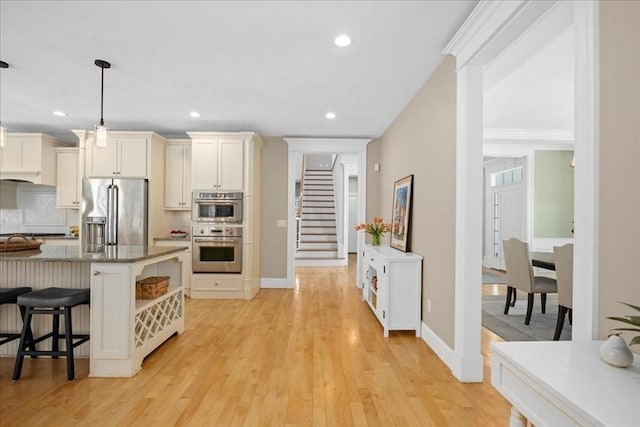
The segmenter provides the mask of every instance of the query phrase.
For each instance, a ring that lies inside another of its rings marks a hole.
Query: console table
[[[632,367],[619,368],[608,365],[600,359],[598,350],[601,341],[583,342],[566,341],[562,342],[510,342],[492,343],[492,367],[491,384],[513,405],[509,426],[525,427],[528,419],[534,426],[613,426],[617,427],[640,426],[640,357],[636,354]]]
[[[383,327],[384,337],[389,337],[389,330],[415,330],[416,337],[420,337],[421,321],[421,291],[422,287],[421,272],[422,257],[416,254],[400,251],[387,246],[374,246],[365,244],[360,257],[359,266],[362,270],[360,276],[362,281],[363,297]]]

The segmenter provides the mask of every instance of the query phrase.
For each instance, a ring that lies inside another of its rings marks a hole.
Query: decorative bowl
[[[185,238],[188,234],[189,233],[183,232],[179,233],[171,232],[170,235],[173,238]]]

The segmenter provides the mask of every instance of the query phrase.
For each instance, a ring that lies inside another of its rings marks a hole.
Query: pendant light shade
[[[108,128],[104,125],[103,112],[104,84],[104,69],[107,68],[107,69],[111,67],[110,63],[104,60],[96,59],[95,61],[95,65],[101,68],[101,107],[100,120],[99,124],[95,128],[95,140],[96,146],[101,147],[106,147],[108,138]]]
[[[0,147],[4,147],[6,143],[7,135],[6,128],[0,124]]]
[[[4,147],[6,145],[7,139],[7,132],[6,127],[2,126],[1,121],[0,119],[0,147]],[[9,68],[9,64],[3,61],[0,61],[0,68],[3,69]]]

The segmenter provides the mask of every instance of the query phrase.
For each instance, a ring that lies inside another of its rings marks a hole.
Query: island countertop
[[[43,245],[40,249],[36,250],[8,252],[0,253],[0,261],[51,262],[78,262],[101,263],[133,263],[169,254],[186,250],[186,247],[140,246],[105,246],[104,251],[94,252],[90,252],[76,245]]]

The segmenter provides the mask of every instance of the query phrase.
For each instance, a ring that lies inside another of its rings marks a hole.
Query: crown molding
[[[522,34],[522,29],[537,20],[541,14],[552,6],[556,2],[552,0],[516,0],[504,1],[482,0],[472,12],[441,53],[456,56],[456,65],[458,70],[476,60],[483,62],[488,58],[492,58],[510,44]]]

